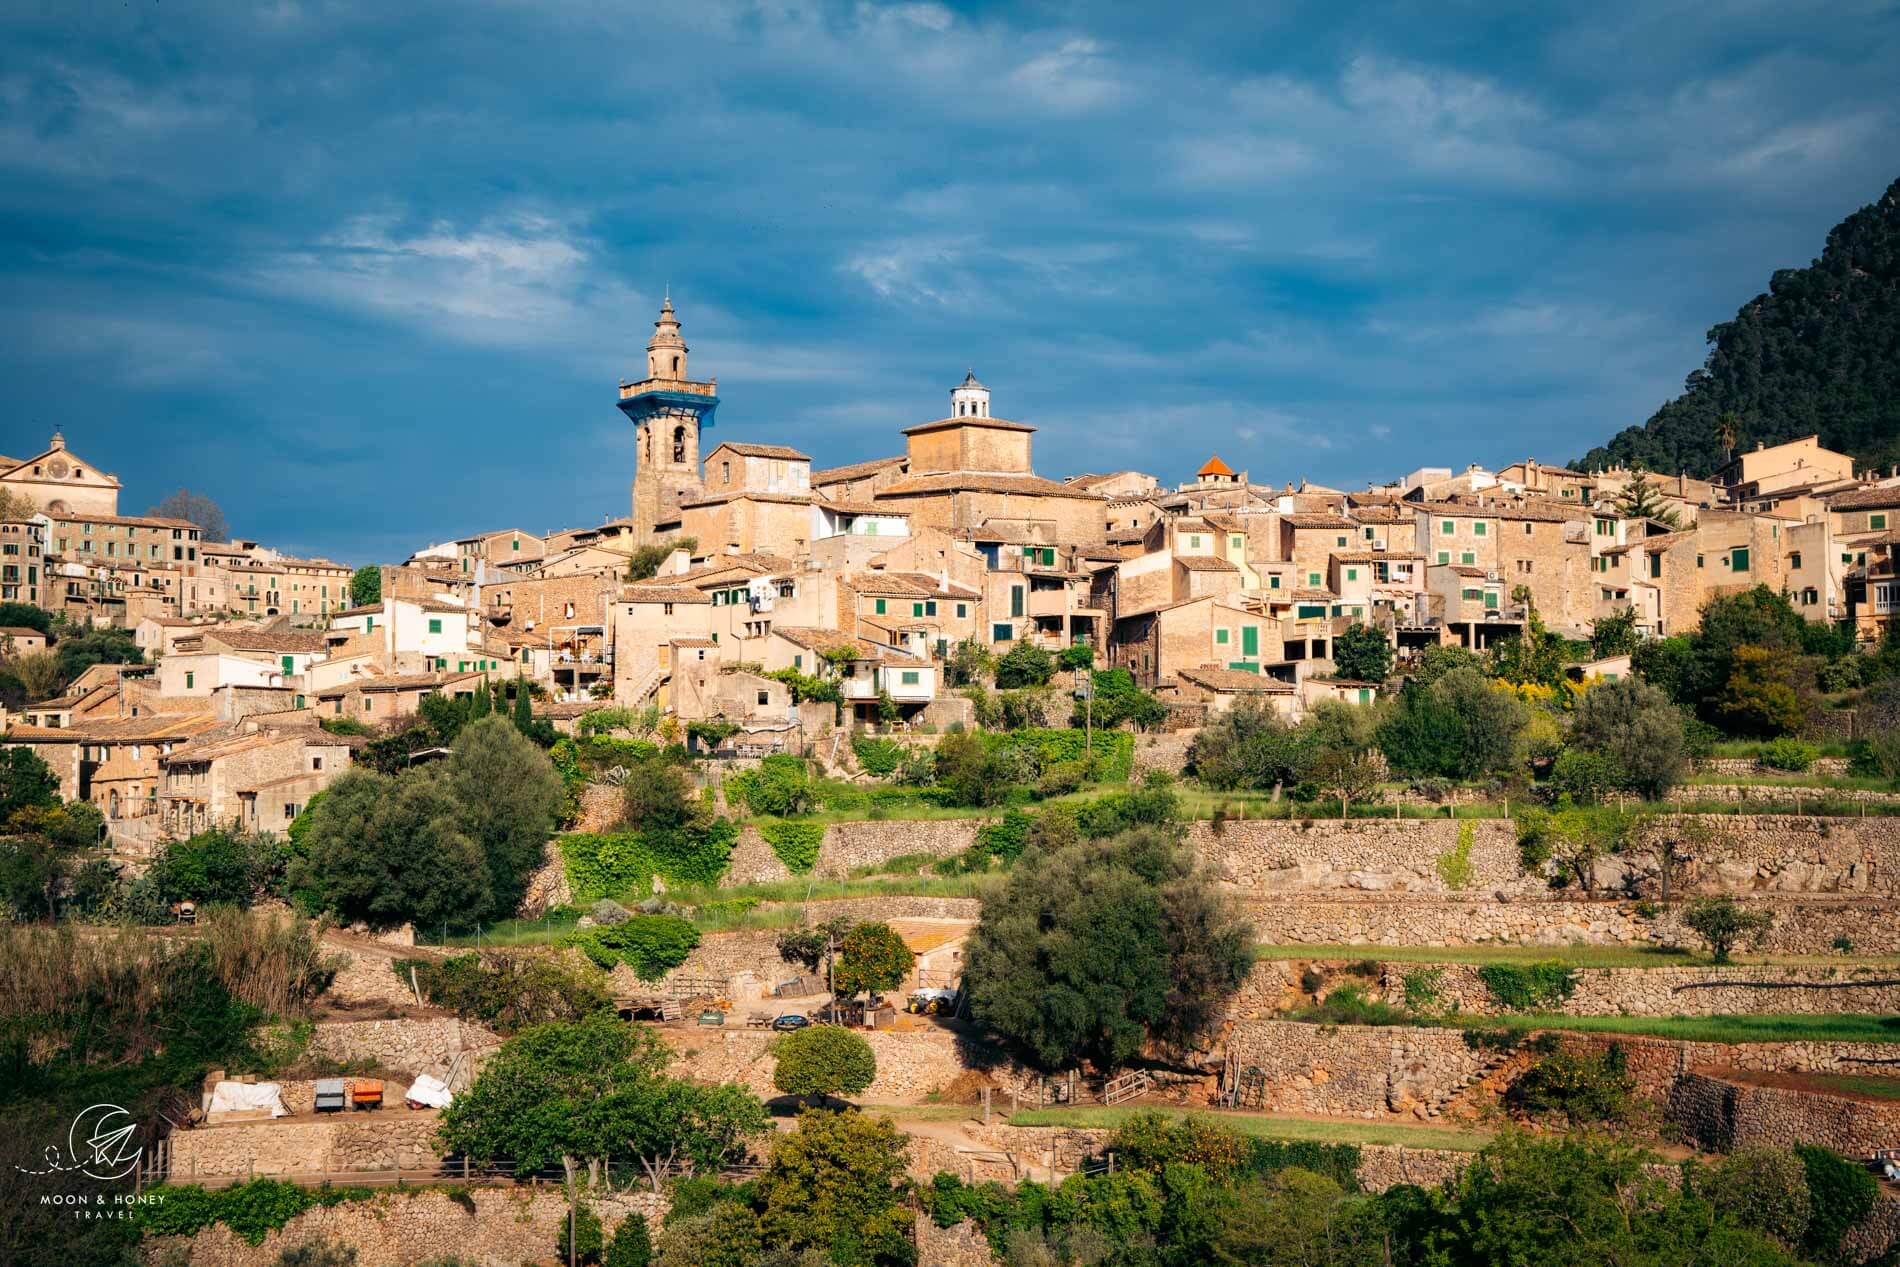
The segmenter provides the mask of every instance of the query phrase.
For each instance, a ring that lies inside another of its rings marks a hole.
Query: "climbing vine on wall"
[[[825,833],[824,824],[773,820],[759,824],[760,834],[771,846],[776,856],[793,874],[807,874],[815,867]]]

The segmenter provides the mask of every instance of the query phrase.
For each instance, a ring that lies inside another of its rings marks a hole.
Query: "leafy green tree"
[[[1761,736],[1783,735],[1797,731],[1807,717],[1807,704],[1795,686],[1787,653],[1761,646],[1745,645],[1734,648],[1728,677],[1719,696],[1714,701],[1713,712],[1719,723],[1734,732]]]
[[[1189,1045],[1206,1034],[1248,970],[1250,931],[1189,852],[1159,829],[1139,829],[1110,839],[1082,841],[1050,853],[1027,853],[1016,863],[1001,890],[986,898],[966,958],[965,982],[975,1019],[1019,1045],[1045,1068],[1062,1068],[1088,1057],[1105,1070],[1126,1063],[1150,1037],[1178,1047]]]
[[[1563,808],[1553,812],[1527,811],[1518,819],[1520,859],[1526,871],[1537,871],[1547,863],[1555,863],[1561,875],[1587,891],[1594,889],[1595,862],[1620,850],[1632,831],[1637,818],[1612,807],[1578,807]]]
[[[1571,732],[1572,745],[1600,755],[1615,765],[1622,783],[1646,798],[1658,799],[1679,780],[1687,761],[1681,715],[1662,689],[1638,678],[1626,678],[1596,685],[1584,693],[1577,706]]]
[[[1708,1173],[1707,1181],[1695,1184],[1697,1195],[1704,1195],[1716,1212],[1791,1249],[1802,1244],[1813,1213],[1806,1170],[1800,1158],[1787,1149],[1756,1146],[1739,1149],[1717,1161]]]
[[[1724,895],[1696,900],[1683,915],[1683,923],[1708,943],[1714,960],[1718,964],[1728,964],[1734,945],[1744,941],[1759,945],[1773,925],[1773,915],[1770,911],[1745,909],[1732,897]]]
[[[961,805],[984,806],[1000,804],[1007,798],[1012,783],[1020,782],[1020,773],[1003,754],[988,747],[980,735],[968,731],[944,736],[937,745],[935,756],[936,780],[954,802]]]
[[[692,537],[675,537],[638,547],[631,556],[626,578],[631,581],[651,580],[656,575],[659,568],[675,550],[686,550],[690,556],[697,548],[697,539]]]
[[[1484,658],[1486,674],[1517,685],[1557,685],[1562,681],[1565,656],[1563,640],[1549,633],[1531,600],[1528,587],[1519,585],[1512,593],[1513,602],[1524,603],[1528,612],[1522,634],[1494,642],[1487,650]]]
[[[1383,631],[1356,621],[1334,639],[1333,657],[1336,675],[1343,679],[1382,682],[1390,676],[1393,658],[1392,649]]]
[[[1474,778],[1513,772],[1522,767],[1529,711],[1513,692],[1494,685],[1472,669],[1453,669],[1427,687],[1409,686],[1401,695],[1398,707],[1380,728],[1377,742],[1393,768],[1409,774],[1450,778]]]
[[[366,565],[357,568],[352,574],[350,582],[350,597],[353,606],[361,607],[374,605],[381,602],[381,568],[374,565]]]
[[[1061,668],[1072,671],[1092,670],[1095,656],[1094,648],[1086,643],[1074,643],[1059,652],[1058,661]]]
[[[460,830],[483,851],[491,894],[487,912],[501,917],[516,911],[533,872],[539,867],[564,803],[564,786],[547,755],[504,717],[489,717],[468,726],[458,735],[451,758],[441,764],[447,788],[460,807]]]
[[[1600,752],[1578,747],[1569,747],[1560,752],[1553,762],[1549,782],[1552,790],[1578,804],[1595,805],[1628,783],[1629,777],[1624,767],[1612,757]]]
[[[113,627],[88,629],[62,635],[53,648],[62,684],[70,684],[88,669],[98,664],[121,664],[136,665],[144,663],[143,651],[136,645],[130,630]]]
[[[995,672],[996,659],[987,647],[973,638],[967,638],[955,645],[945,663],[946,682],[951,687],[965,687],[979,684]]]
[[[664,755],[636,761],[628,770],[622,784],[622,825],[645,835],[693,832],[703,828],[711,814],[696,795],[686,771]]]
[[[1289,726],[1269,707],[1244,701],[1205,725],[1189,747],[1189,765],[1200,782],[1222,791],[1243,788],[1275,788],[1302,780],[1314,754],[1309,736]]]
[[[876,1078],[876,1061],[869,1043],[861,1036],[838,1026],[820,1025],[786,1034],[774,1041],[774,1087],[783,1092],[803,1098],[859,1095],[866,1090]]]
[[[1635,1084],[1627,1068],[1627,1057],[1620,1043],[1612,1043],[1602,1052],[1558,1050],[1547,1055],[1518,1076],[1506,1093],[1506,1104],[1518,1111],[1535,1115],[1559,1115],[1572,1126],[1619,1122],[1630,1115]]]
[[[889,1119],[809,1109],[800,1115],[796,1131],[777,1137],[767,1169],[759,1182],[762,1209],[758,1223],[765,1242],[790,1251],[818,1248],[840,1267],[907,1264],[915,1257],[909,1234],[911,1215],[904,1201],[908,1152],[906,1140]]]
[[[1644,643],[1638,628],[1634,608],[1626,606],[1608,615],[1598,617],[1593,621],[1590,639],[1592,656],[1598,660],[1633,653]]]
[[[1634,672],[1663,691],[1677,704],[1692,708],[1700,702],[1702,691],[1700,670],[1696,662],[1696,649],[1694,641],[1685,635],[1644,641],[1632,654],[1632,667]]]
[[[774,754],[764,758],[757,769],[737,775],[726,781],[727,800],[743,802],[755,814],[782,817],[790,817],[808,813],[816,807],[816,797],[806,760],[792,754]]]
[[[998,689],[1006,689],[1044,686],[1051,680],[1054,672],[1054,660],[1050,653],[1029,641],[1019,641],[996,662],[995,683]]]
[[[52,614],[43,608],[27,603],[8,601],[0,603],[0,628],[31,628],[43,634],[50,634],[54,623]]]
[[[525,736],[531,736],[534,732],[534,704],[528,697],[528,686],[526,682],[516,682],[515,687],[515,712],[514,716],[515,728]]]
[[[0,900],[24,917],[43,915],[56,919],[60,912],[60,892],[70,883],[103,836],[103,816],[96,806],[82,800],[63,804],[56,801],[50,804],[22,805],[0,822]],[[91,901],[74,894],[74,905]]]
[[[843,938],[835,974],[834,989],[840,994],[850,998],[865,992],[876,994],[897,989],[914,967],[914,954],[889,924],[881,922],[864,922],[851,929]]]
[[[0,822],[4,822],[20,809],[33,806],[54,806],[59,804],[60,780],[45,763],[29,747],[0,748]]]
[[[654,1267],[759,1267],[764,1250],[758,1218],[749,1207],[736,1201],[721,1201],[705,1212],[676,1220],[669,1219],[655,1247]]]
[[[383,928],[413,921],[425,927],[462,926],[491,907],[492,893],[487,863],[482,848],[464,832],[462,806],[444,778],[424,769],[398,778],[353,769],[341,776],[314,810],[306,838],[308,854],[291,866],[291,886],[324,909]]]
[[[189,900],[199,903],[226,903],[245,907],[275,891],[282,885],[287,858],[284,848],[273,839],[228,828],[216,828],[165,845],[148,874],[159,901],[166,903]]]
[[[1422,686],[1429,686],[1451,671],[1462,668],[1481,670],[1482,660],[1477,654],[1459,645],[1440,643],[1426,648],[1420,653],[1411,673],[1412,680]]]
[[[1864,1166],[1822,1146],[1798,1145],[1793,1148],[1805,1171],[1810,1204],[1810,1218],[1802,1239],[1802,1247],[1817,1260],[1834,1262],[1838,1258],[1841,1240],[1848,1230],[1867,1219],[1879,1194],[1879,1186]]]

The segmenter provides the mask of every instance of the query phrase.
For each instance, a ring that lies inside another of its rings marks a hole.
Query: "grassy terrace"
[[[1483,964],[1497,963],[1530,964],[1555,960],[1577,968],[1648,968],[1711,967],[1713,962],[1706,955],[1661,947],[1580,944],[1467,946],[1450,947],[1358,945],[1258,944],[1253,948],[1256,959]],[[1845,955],[1758,955],[1739,953],[1734,956],[1734,966],[1811,966],[1845,968],[1900,968],[1900,956],[1868,957]]]
[[[1215,1119],[1242,1134],[1280,1140],[1357,1145],[1401,1145],[1407,1147],[1475,1151],[1491,1141],[1488,1133],[1439,1127],[1276,1116],[1264,1114],[1208,1110],[1197,1115]],[[1137,1113],[1161,1112],[1173,1117],[1187,1116],[1186,1111],[1148,1106],[1102,1106],[1024,1110],[1008,1117],[1011,1125],[1083,1128],[1115,1128]]]
[[[1888,1100],[1900,1100],[1900,1077],[1888,1078],[1860,1075],[1832,1074],[1804,1075],[1803,1082],[1820,1091]]]
[[[1466,1026],[1527,1031],[1540,1029],[1655,1037],[1675,1040],[1731,1044],[1801,1041],[1826,1041],[1900,1044],[1900,1016],[1844,1014],[1668,1017],[1582,1017],[1557,1014],[1527,1014],[1467,1019]]]

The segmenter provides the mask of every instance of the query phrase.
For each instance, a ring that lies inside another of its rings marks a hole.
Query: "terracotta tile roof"
[[[870,477],[893,466],[905,465],[908,461],[908,456],[893,456],[830,468],[814,472],[811,478],[813,485],[847,482]]]
[[[862,594],[874,596],[931,597],[947,596],[975,598],[978,591],[952,582],[940,583],[939,578],[928,573],[906,572],[870,572],[855,574],[848,578],[848,583]]]
[[[654,579],[668,584],[695,583],[736,570],[745,570],[756,574],[797,571],[799,566],[797,561],[769,554],[751,552],[716,556],[704,563],[685,572]]]
[[[1351,530],[1361,526],[1357,521],[1337,514],[1319,513],[1296,513],[1282,516],[1280,521],[1297,529]]]
[[[1071,486],[1031,475],[987,474],[959,472],[946,472],[912,477],[902,480],[879,491],[879,497],[961,491],[1050,496],[1103,501],[1109,500],[1102,495],[1078,490]]]
[[[912,435],[960,427],[972,427],[1023,432],[1034,432],[1036,427],[1004,419],[985,416],[963,416],[936,420],[903,429],[901,434]]]
[[[1239,568],[1230,561],[1212,556],[1188,555],[1176,554],[1174,561],[1189,571],[1212,572],[1238,572]]]
[[[776,459],[810,461],[809,455],[788,446],[781,445],[723,441],[714,448],[713,452],[717,452],[720,448],[728,449],[742,456]]]
[[[1870,509],[1900,507],[1900,485],[1893,486],[1850,489],[1826,498],[1830,510]]]
[[[1110,544],[1137,544],[1143,541],[1152,529],[1152,525],[1147,527],[1112,530],[1107,534],[1106,539]]]
[[[771,632],[798,646],[817,652],[848,647],[854,654],[855,658],[867,660],[887,660],[906,663],[924,663],[922,659],[888,646],[833,630],[793,626],[775,626]]]
[[[203,633],[204,638],[213,639],[234,650],[270,652],[280,654],[313,654],[327,650],[327,641],[321,633],[263,631],[259,630],[227,630],[208,626]]]
[[[403,674],[360,678],[319,692],[317,698],[322,699],[337,698],[353,691],[378,693],[422,689],[436,689],[450,685],[483,678],[483,673],[471,671],[456,673],[429,673]]]
[[[679,647],[709,648],[718,646],[717,642],[709,638],[701,637],[683,637],[669,640],[669,645]]]
[[[1230,693],[1291,694],[1296,689],[1293,685],[1255,673],[1225,667],[1208,665],[1177,670],[1177,676],[1209,689]]]
[[[1592,511],[1586,507],[1565,505],[1552,502],[1526,502],[1522,503],[1490,502],[1482,505],[1463,502],[1414,502],[1415,510],[1438,517],[1486,519],[1543,522],[1560,522],[1581,521],[1592,517]],[[1616,518],[1615,514],[1597,516]]]
[[[741,490],[715,494],[680,503],[680,509],[688,509],[727,504],[736,501],[751,501],[770,504],[809,505],[819,501],[812,493],[798,494],[777,493]]]
[[[911,518],[911,512],[872,502],[858,502],[830,499],[817,503],[826,508],[849,514],[870,514],[904,518]]]
[[[160,763],[164,765],[202,763],[261,749],[287,744],[303,745],[307,737],[304,733],[261,731],[256,733],[202,739],[191,742],[161,758]]]
[[[164,517],[107,515],[73,512],[49,516],[59,522],[86,522],[121,525],[199,530],[198,525],[186,519]]]
[[[708,604],[711,600],[707,594],[692,586],[649,584],[634,584],[625,588],[620,595],[620,601],[638,603],[691,603]]]
[[[1231,476],[1236,473],[1215,454],[1197,471],[1197,478],[1204,478],[1211,475]]]
[[[1417,561],[1426,558],[1424,554],[1388,551],[1357,550],[1359,551],[1334,551],[1331,556],[1335,560],[1346,563],[1364,563],[1388,560],[1405,561]]]
[[[48,636],[35,628],[11,626],[9,627],[0,627],[0,637],[15,637],[44,638]]]
[[[1352,519],[1361,524],[1395,524],[1404,522],[1407,512],[1394,505],[1388,504],[1351,505],[1348,512]]]

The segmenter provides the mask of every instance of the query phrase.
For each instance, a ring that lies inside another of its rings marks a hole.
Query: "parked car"
[[[725,1014],[719,1009],[705,1009],[698,1015],[698,1024],[702,1026],[723,1026],[725,1022]]]
[[[803,1015],[794,1013],[781,1015],[775,1018],[772,1023],[772,1028],[777,1031],[789,1032],[799,1030],[812,1024],[811,1020]]]

